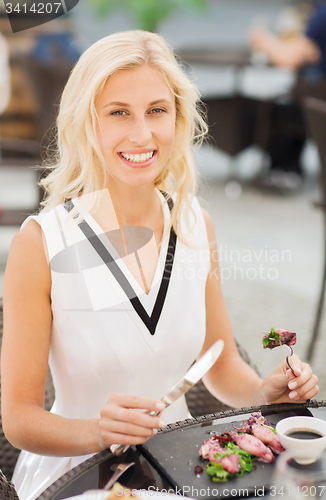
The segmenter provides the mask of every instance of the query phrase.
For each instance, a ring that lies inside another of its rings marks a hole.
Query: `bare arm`
[[[230,406],[239,407],[263,403],[263,401],[258,401],[255,394],[261,382],[259,376],[244,361],[240,356],[233,337],[232,330],[221,287],[214,228],[210,215],[203,209],[209,241],[211,242],[211,269],[207,280],[206,289],[206,338],[201,354],[205,352],[218,338],[223,338],[225,345],[224,349],[218,361],[204,378],[204,383],[213,395]]]
[[[292,39],[281,39],[270,33],[260,30],[253,30],[250,35],[250,44],[253,49],[266,53],[271,63],[277,66],[290,68],[295,70],[306,64],[312,64],[318,62],[321,56],[320,50],[317,44],[312,40],[303,34],[299,35]]]
[[[205,384],[212,394],[225,403],[235,407],[266,404],[279,402],[304,401],[318,393],[317,378],[313,375],[309,365],[302,363],[297,357],[293,357],[293,365],[297,374],[295,378],[289,369],[288,371],[284,360],[266,379],[262,380],[248,364],[240,357],[233,338],[231,327],[221,288],[217,258],[217,249],[213,224],[211,218],[207,212],[203,210],[209,240],[212,244],[211,251],[211,267],[206,286],[206,339],[200,356],[220,337],[224,340],[225,346],[221,356],[213,367],[203,379]],[[293,388],[290,382],[297,384],[295,389],[296,395],[292,398]]]
[[[152,417],[130,408],[147,408],[151,410],[163,409],[157,407],[157,401],[138,397],[113,394],[97,419],[69,419],[48,412],[43,408],[46,377],[47,373],[52,319],[51,306],[51,276],[46,257],[42,239],[42,230],[35,221],[31,221],[13,239],[5,275],[4,294],[4,332],[1,363],[2,397],[2,414],[4,431],[9,441],[16,447],[39,454],[54,456],[71,456],[82,455],[100,451],[115,442],[123,444],[140,444],[153,435],[154,429],[160,427],[159,417]]]

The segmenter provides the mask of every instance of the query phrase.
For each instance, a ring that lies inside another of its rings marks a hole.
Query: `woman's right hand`
[[[98,441],[101,449],[109,448],[112,444],[131,445],[143,444],[151,437],[157,433],[157,429],[163,428],[166,424],[161,420],[160,414],[157,416],[149,415],[148,412],[162,412],[166,405],[161,401],[135,396],[112,393],[107,403],[101,410],[98,431]]]

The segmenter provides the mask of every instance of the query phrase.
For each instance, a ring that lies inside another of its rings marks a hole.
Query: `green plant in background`
[[[130,12],[130,13],[136,22],[137,28],[149,31],[157,31],[158,25],[172,14],[172,12],[179,8],[185,8],[200,12],[204,11],[204,10],[207,5],[207,0],[87,0],[94,8],[99,16],[103,17],[114,11]]]

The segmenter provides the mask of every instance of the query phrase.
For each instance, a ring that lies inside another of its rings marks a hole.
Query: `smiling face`
[[[111,176],[110,182],[120,182],[133,186],[154,185],[154,180],[163,169],[173,149],[175,130],[176,112],[174,96],[158,71],[147,65],[133,69],[121,70],[108,79],[96,104],[96,108],[99,119],[98,134],[98,140],[105,159],[108,171]]]

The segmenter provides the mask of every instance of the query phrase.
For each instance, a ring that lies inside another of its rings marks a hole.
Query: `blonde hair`
[[[200,145],[208,129],[198,104],[200,95],[197,89],[181,68],[172,51],[161,36],[150,32],[137,30],[114,34],[101,39],[84,52],[72,71],[62,95],[57,122],[57,144],[55,154],[48,165],[52,172],[40,181],[48,196],[42,203],[44,212],[68,199],[84,194],[95,193],[103,188],[103,179],[109,186],[106,165],[97,140],[96,127],[97,123],[96,102],[103,89],[108,78],[120,70],[129,69],[146,64],[158,70],[175,97],[176,109],[176,122],[174,146],[168,161],[164,168],[155,180],[155,187],[174,195],[174,205],[171,222],[178,236],[183,239],[178,227],[178,222],[182,207],[191,208],[191,203],[196,189],[197,181],[192,152],[193,145]],[[91,203],[95,203],[96,195]]]

